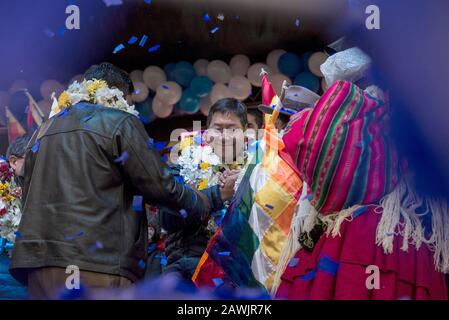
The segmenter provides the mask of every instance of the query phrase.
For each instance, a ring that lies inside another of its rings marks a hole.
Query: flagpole
[[[280,111],[282,107],[282,101],[285,95],[285,90],[287,86],[287,81],[285,80],[284,79],[281,90],[281,94],[277,102],[276,107],[273,112],[271,119],[272,124],[274,125],[279,116]]]
[[[44,114],[43,113],[34,99],[30,93],[29,93],[27,89],[23,89],[23,90],[31,102],[35,107],[38,112],[40,117],[43,118],[44,118]]]

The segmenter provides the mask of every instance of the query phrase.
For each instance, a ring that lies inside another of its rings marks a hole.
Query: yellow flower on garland
[[[87,87],[87,88],[89,95],[95,95],[96,91],[99,89],[106,88],[108,87],[107,83],[103,80],[101,80],[93,79],[92,83],[88,84]]]
[[[180,143],[180,151],[183,151],[184,149],[193,145],[193,141],[194,142],[192,137],[190,137],[183,139]]]
[[[198,187],[198,190],[202,190],[207,188],[209,183],[209,180],[206,178],[202,180],[201,181]]]
[[[0,194],[2,201],[7,203],[12,201],[15,199],[9,192],[9,184],[7,183],[4,183],[0,184]]]
[[[70,106],[71,104],[71,99],[67,91],[63,91],[65,92],[62,92],[58,99],[58,104],[59,110],[57,110],[58,112],[61,111],[61,108],[66,108]]]
[[[210,168],[210,164],[206,162],[201,162],[200,166],[201,170],[206,170]]]

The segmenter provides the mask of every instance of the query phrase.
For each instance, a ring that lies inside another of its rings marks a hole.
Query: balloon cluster
[[[228,64],[221,60],[210,61],[203,59],[196,60],[193,65],[185,61],[167,64],[163,69],[157,66],[149,66],[144,71],[138,70],[132,71],[130,75],[136,89],[133,99],[142,115],[149,122],[152,116],[160,118],[169,117],[175,109],[188,113],[195,113],[199,111],[207,115],[211,106],[217,101],[224,98],[234,98],[245,101],[252,93],[252,87],[262,87],[261,69],[267,70],[269,79],[279,95],[284,79],[289,84],[294,84],[306,87],[315,92],[320,91],[320,82],[319,78],[323,76],[320,70],[320,65],[328,58],[324,52],[306,53],[301,56],[278,49],[269,53],[265,63],[260,62],[252,64],[249,58],[242,54],[235,55]],[[151,112],[142,112],[148,109],[151,105]],[[154,97],[150,97],[150,92],[154,92]]]
[[[211,106],[217,101],[224,98],[234,98],[244,101],[251,95],[253,87],[262,87],[261,69],[268,71],[268,77],[277,93],[280,94],[282,84],[284,80],[288,83],[303,86],[315,92],[319,91],[321,86],[325,90],[325,81],[319,81],[323,76],[320,70],[320,66],[329,56],[323,52],[307,52],[301,56],[281,49],[276,49],[269,53],[265,62],[252,63],[246,55],[240,54],[234,56],[228,64],[221,60],[209,61],[201,58],[192,64],[186,61],[168,64],[163,68],[153,65],[143,70],[134,70],[130,74],[135,90],[131,96],[140,114],[141,120],[145,123],[149,123],[154,117],[163,118],[169,117],[175,110],[187,113],[195,113],[199,111],[207,115]],[[41,94],[44,99],[38,103],[45,113],[50,110],[51,104],[50,94],[55,91],[57,96],[64,90],[63,85],[54,80],[45,80],[41,86]],[[8,99],[7,92],[0,92],[0,100]],[[13,84],[11,90],[25,85],[18,82]],[[70,82],[82,80],[82,75],[76,75]]]

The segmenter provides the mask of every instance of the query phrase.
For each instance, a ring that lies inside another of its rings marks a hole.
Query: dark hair
[[[27,135],[23,135],[23,136],[16,138],[8,147],[6,155],[9,160],[9,156],[14,156],[23,158],[24,157],[26,152],[26,148],[30,139],[31,138]]]
[[[254,115],[256,123],[259,129],[261,129],[263,126],[263,117],[262,112],[257,109],[248,109],[248,114]]]
[[[246,128],[248,123],[247,114],[247,108],[245,104],[239,100],[232,98],[226,98],[217,101],[211,108],[208,115],[207,120],[207,128],[210,124],[213,116],[217,112],[225,114],[230,113],[235,114],[239,118],[241,123],[244,128]]]
[[[115,87],[123,92],[125,96],[131,94],[134,90],[133,85],[128,73],[123,70],[112,64],[107,62],[100,63],[102,64],[92,66],[85,72],[84,77],[87,80],[97,79],[106,81],[110,87]]]

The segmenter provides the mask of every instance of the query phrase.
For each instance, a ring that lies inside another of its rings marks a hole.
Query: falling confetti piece
[[[70,241],[74,239],[74,237],[72,236],[66,236],[65,240],[68,241]]]
[[[85,234],[83,233],[85,232],[81,231],[75,236],[80,237],[81,237]]]
[[[122,5],[123,3],[123,1],[121,0],[103,0],[103,1],[107,7],[114,6]]]
[[[215,28],[211,30],[212,35],[213,34],[216,33],[219,29],[219,27],[215,27]]]
[[[132,93],[136,95],[140,94],[141,90],[140,89],[137,89]]]
[[[18,231],[16,232],[15,233],[17,239],[18,239],[22,237],[22,234]]]
[[[224,18],[224,14],[220,13],[219,15],[218,13],[217,19],[221,21],[223,21],[225,17]]]
[[[140,260],[138,264],[138,267],[142,269],[145,269],[146,265],[146,264],[144,260]]]
[[[134,36],[133,36],[128,40],[128,44],[129,44],[131,45],[136,43],[138,39],[138,37]]]
[[[298,19],[296,19],[295,23],[296,27],[299,27],[300,23],[300,20]]]
[[[164,256],[162,256],[160,262],[160,263],[162,266],[166,266],[167,264],[167,258]]]
[[[273,206],[269,204],[265,204],[265,208],[266,207],[271,210],[274,208]]]
[[[211,20],[210,16],[206,13],[205,15],[204,13],[203,20],[207,22],[208,22],[212,21]]]
[[[115,54],[124,49],[126,47],[122,44],[120,44],[116,47],[115,48],[113,52],[113,54]]]
[[[143,210],[143,196],[134,196],[133,199],[133,210],[136,212],[142,212]]]
[[[139,44],[139,46],[143,47],[145,44],[148,38],[148,37],[147,35],[143,35],[141,40]]]
[[[51,38],[55,36],[55,34],[52,30],[48,29],[47,29],[43,31],[45,32],[43,33],[45,33],[47,37]]]
[[[157,51],[160,47],[160,44],[158,44],[154,46],[149,48],[148,51],[149,52],[153,52]]]
[[[218,255],[221,256],[230,256],[230,252],[228,251],[222,251],[224,252],[219,252]]]
[[[152,149],[154,145],[154,141],[153,139],[149,137],[147,140],[147,147],[148,149]]]
[[[65,27],[66,26],[62,26],[59,30],[59,34],[60,36],[64,36],[64,35],[67,30]]]
[[[181,215],[185,220],[188,216],[188,214],[186,210],[184,209],[182,209],[179,211]]]
[[[212,279],[213,282],[216,287],[218,287],[224,284],[224,281],[220,278],[216,278]]]
[[[121,163],[123,166],[127,160],[128,160],[129,156],[128,152],[126,151],[122,153],[122,155],[114,160],[115,163]]]
[[[197,145],[201,145],[202,143],[202,137],[198,135],[194,137],[194,144]]]
[[[299,258],[292,258],[289,264],[289,267],[294,267],[298,264],[299,260]]]
[[[162,85],[162,88],[166,90],[167,90],[171,89],[166,85]]]
[[[32,150],[32,151],[35,155],[38,151],[40,146],[40,140],[36,140],[36,141],[31,150]]]
[[[103,244],[101,243],[103,242],[97,241],[96,240],[96,244],[95,244],[97,248],[102,249],[104,248]]]

